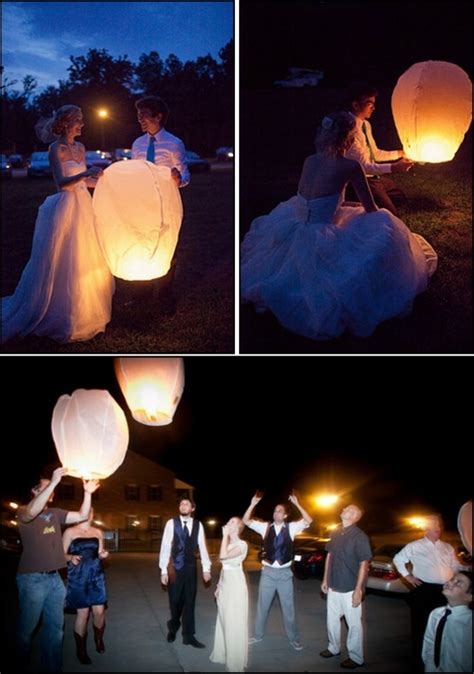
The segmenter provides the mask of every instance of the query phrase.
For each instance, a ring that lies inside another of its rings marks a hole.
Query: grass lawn
[[[440,164],[416,166],[407,174],[392,176],[407,194],[409,202],[400,210],[402,219],[412,231],[421,234],[433,245],[439,256],[438,268],[426,292],[416,298],[412,314],[404,319],[394,319],[381,324],[370,338],[361,339],[345,334],[340,338],[326,342],[318,342],[294,335],[283,328],[271,314],[257,315],[249,304],[240,307],[240,353],[280,353],[357,354],[361,353],[426,354],[472,353],[472,132],[469,132],[453,161]],[[317,120],[332,109],[330,94],[320,91],[318,100],[312,91],[285,97],[279,92],[272,92],[269,104],[267,92],[256,92],[244,99],[244,116],[252,114],[256,127],[261,130],[259,142],[253,137],[244,141],[242,152],[253,156],[247,163],[248,171],[242,176],[241,193],[241,239],[248,229],[253,218],[268,212],[280,202],[295,194],[300,170],[304,157],[312,152],[311,143]],[[394,123],[380,116],[378,129],[374,121],[375,136],[380,147],[390,149],[400,146],[389,132]],[[277,119],[297,120],[299,124],[292,124],[280,148],[278,135],[272,121],[271,110],[278,110]],[[269,121],[266,127],[260,117],[265,115]]]
[[[105,332],[86,342],[77,342],[61,345],[50,339],[33,335],[8,341],[1,349],[7,353],[234,353],[234,220],[233,171],[220,171],[193,175],[190,185],[182,190],[184,218],[177,250],[177,268],[174,286],[177,299],[177,311],[173,317],[160,316],[159,302],[155,298],[147,303],[136,301],[127,306],[129,300],[136,298],[135,284],[117,279],[111,320]],[[2,297],[12,293],[29,258],[35,221],[38,208],[45,198],[55,190],[51,179],[15,178],[2,184]]]

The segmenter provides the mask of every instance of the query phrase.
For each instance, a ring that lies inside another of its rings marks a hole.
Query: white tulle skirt
[[[39,209],[35,226],[31,256],[23,272],[14,294],[2,299],[2,343],[17,335],[24,336],[30,333],[50,337],[60,342],[90,339],[104,330],[111,317],[111,306],[115,283],[106,263],[98,242],[95,228],[91,197],[84,185],[76,189],[62,191],[47,198]]]
[[[382,321],[410,313],[414,297],[426,289],[429,278],[437,267],[437,255],[431,246],[421,236],[411,233],[404,223],[384,208],[369,214],[360,207],[338,207],[332,222],[304,222],[298,217],[297,196],[289,200],[280,204],[269,214],[256,219],[245,237],[241,250],[241,296],[243,301],[254,302],[258,311],[270,310],[284,327],[293,332],[313,339],[322,340],[338,337],[346,330],[359,337],[369,337]]]

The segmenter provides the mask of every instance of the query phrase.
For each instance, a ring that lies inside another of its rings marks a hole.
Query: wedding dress
[[[111,317],[111,306],[115,283],[106,263],[98,242],[95,228],[92,201],[84,179],[73,184],[62,187],[59,192],[46,198],[39,209],[34,232],[31,255],[13,295],[2,298],[2,343],[17,335],[24,336],[30,333],[50,337],[59,342],[90,339],[104,330]],[[86,164],[68,160],[62,163],[65,177],[73,176],[86,170]]]
[[[339,337],[346,329],[358,337],[368,337],[382,321],[409,313],[415,296],[424,291],[437,265],[437,253],[421,236],[411,233],[404,223],[384,208],[368,214],[362,207],[342,206],[343,194],[339,193],[308,200],[299,194],[280,204],[269,214],[255,219],[244,239],[241,249],[241,300],[254,303],[257,311],[270,310],[287,330],[313,339],[321,340]]]

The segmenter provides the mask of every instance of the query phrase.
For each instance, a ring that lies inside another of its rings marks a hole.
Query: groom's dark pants
[[[367,176],[368,184],[375,202],[380,208],[385,208],[398,217],[400,217],[397,207],[406,201],[406,196],[402,190],[395,184],[393,180],[384,175],[379,176]],[[349,201],[359,201],[358,197],[350,184],[346,188],[345,200]]]
[[[168,630],[174,633],[177,633],[182,621],[182,631],[183,639],[188,639],[194,636],[195,632],[195,601],[197,589],[196,566],[192,565],[176,571],[176,576],[173,580],[169,579],[168,586],[168,590],[171,619],[168,623]]]

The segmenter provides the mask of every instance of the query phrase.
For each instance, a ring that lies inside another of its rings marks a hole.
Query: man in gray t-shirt
[[[33,633],[43,615],[41,662],[41,671],[50,672],[62,672],[62,649],[64,618],[63,610],[66,589],[57,569],[67,566],[63,548],[61,526],[80,522],[88,519],[91,503],[91,494],[100,486],[97,480],[83,481],[84,489],[83,502],[79,511],[69,511],[48,507],[54,496],[54,489],[67,472],[66,468],[60,467],[53,471],[51,480],[43,479],[31,490],[32,498],[28,504],[18,509],[18,526],[23,546],[23,551],[20,561],[17,576],[20,612],[18,627],[19,671],[29,670],[28,663]]]
[[[340,663],[343,668],[354,669],[364,664],[363,649],[363,632],[361,616],[361,605],[369,563],[372,553],[368,537],[356,524],[362,516],[362,511],[357,505],[351,504],[343,509],[340,516],[343,524],[334,533],[326,547],[327,553],[325,568],[321,589],[327,596],[327,612],[328,648],[319,653],[322,657],[329,658],[341,653],[341,616],[345,617],[348,627],[347,644],[348,658]]]

